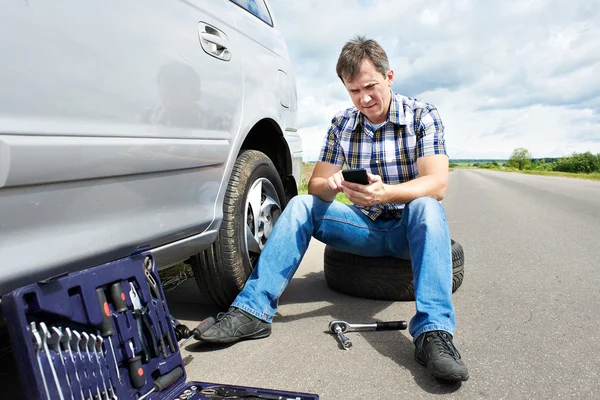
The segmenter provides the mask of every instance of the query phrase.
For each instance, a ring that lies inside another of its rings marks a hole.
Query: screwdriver
[[[126,297],[122,287],[121,282],[117,281],[110,285],[109,290],[110,295],[116,312],[121,313],[127,311]]]
[[[188,338],[181,343],[180,348],[182,347],[193,338],[197,340],[201,340],[201,335],[213,325],[214,325],[216,321],[213,317],[210,317],[202,321],[201,321],[199,325],[191,331],[185,332]]]
[[[119,382],[121,382],[120,374],[112,341],[110,338],[114,333],[112,321],[110,317],[111,315],[110,309],[103,289],[104,288],[100,287],[96,289],[97,296],[101,310],[103,320],[100,326],[101,336],[107,340],[110,346],[113,357],[116,372]]]
[[[145,385],[146,381],[145,372],[142,365],[141,356],[135,354],[134,347],[132,341],[129,341],[128,343],[133,356],[128,360],[129,368],[129,374],[132,385],[136,388],[139,388]]]
[[[153,388],[148,392],[142,396],[137,399],[142,400],[148,397],[151,393],[156,392],[160,392],[164,390],[172,385],[183,376],[183,371],[182,367],[178,366],[166,374],[158,377],[153,383]]]

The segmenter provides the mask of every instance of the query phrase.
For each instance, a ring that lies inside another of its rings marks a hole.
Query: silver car
[[[31,282],[86,268],[150,249],[161,269],[187,260],[193,267],[199,287],[222,306],[227,306],[243,285],[286,202],[297,193],[302,149],[297,130],[297,104],[295,80],[286,45],[265,0],[140,0],[120,1],[72,0],[54,1],[12,0],[4,3],[0,15],[0,248],[0,295]]]

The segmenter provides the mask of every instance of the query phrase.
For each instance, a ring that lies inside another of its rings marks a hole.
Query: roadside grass
[[[529,170],[520,170],[513,168],[502,167],[498,168],[484,168],[472,166],[462,165],[459,164],[453,167],[455,169],[472,169],[489,170],[505,172],[509,172],[543,176],[550,176],[571,178],[591,180],[600,180],[600,172],[584,173],[573,173],[553,171]]]
[[[301,169],[301,180],[298,191],[299,194],[308,194],[308,182],[312,173],[315,164],[311,163],[303,163]],[[343,193],[337,193],[335,200],[349,205],[352,204],[348,199]]]
[[[590,180],[600,180],[600,172],[586,173],[572,173],[553,171],[520,170],[516,169],[505,169],[504,172],[514,172],[533,175],[551,176],[555,176],[562,177],[583,179]]]

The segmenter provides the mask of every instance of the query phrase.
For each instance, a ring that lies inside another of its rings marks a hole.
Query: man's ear
[[[390,69],[387,73],[387,78],[389,82],[388,86],[389,85],[391,87],[393,83],[394,73],[394,71]]]

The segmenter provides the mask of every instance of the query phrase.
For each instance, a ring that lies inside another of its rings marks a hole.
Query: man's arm
[[[378,175],[369,174],[370,185],[361,185],[345,181],[341,184],[342,190],[351,202],[364,206],[370,206],[382,203],[388,203],[405,204],[419,197],[431,197],[437,200],[442,200],[445,195],[447,186],[449,161],[447,156],[442,154],[420,157],[417,161],[417,165],[419,177],[410,181],[394,185],[384,184]]]
[[[437,200],[442,200],[446,192],[448,180],[448,170],[449,164],[448,157],[443,154],[422,157],[417,160],[417,168],[419,173],[419,177],[413,180],[397,185],[389,185],[388,198],[387,202],[394,203],[405,204],[419,197],[431,197]]]
[[[333,201],[337,194],[342,191],[341,183],[343,179],[341,173],[341,167],[336,165],[325,162],[317,162],[308,183],[308,193],[316,196],[325,201]]]

